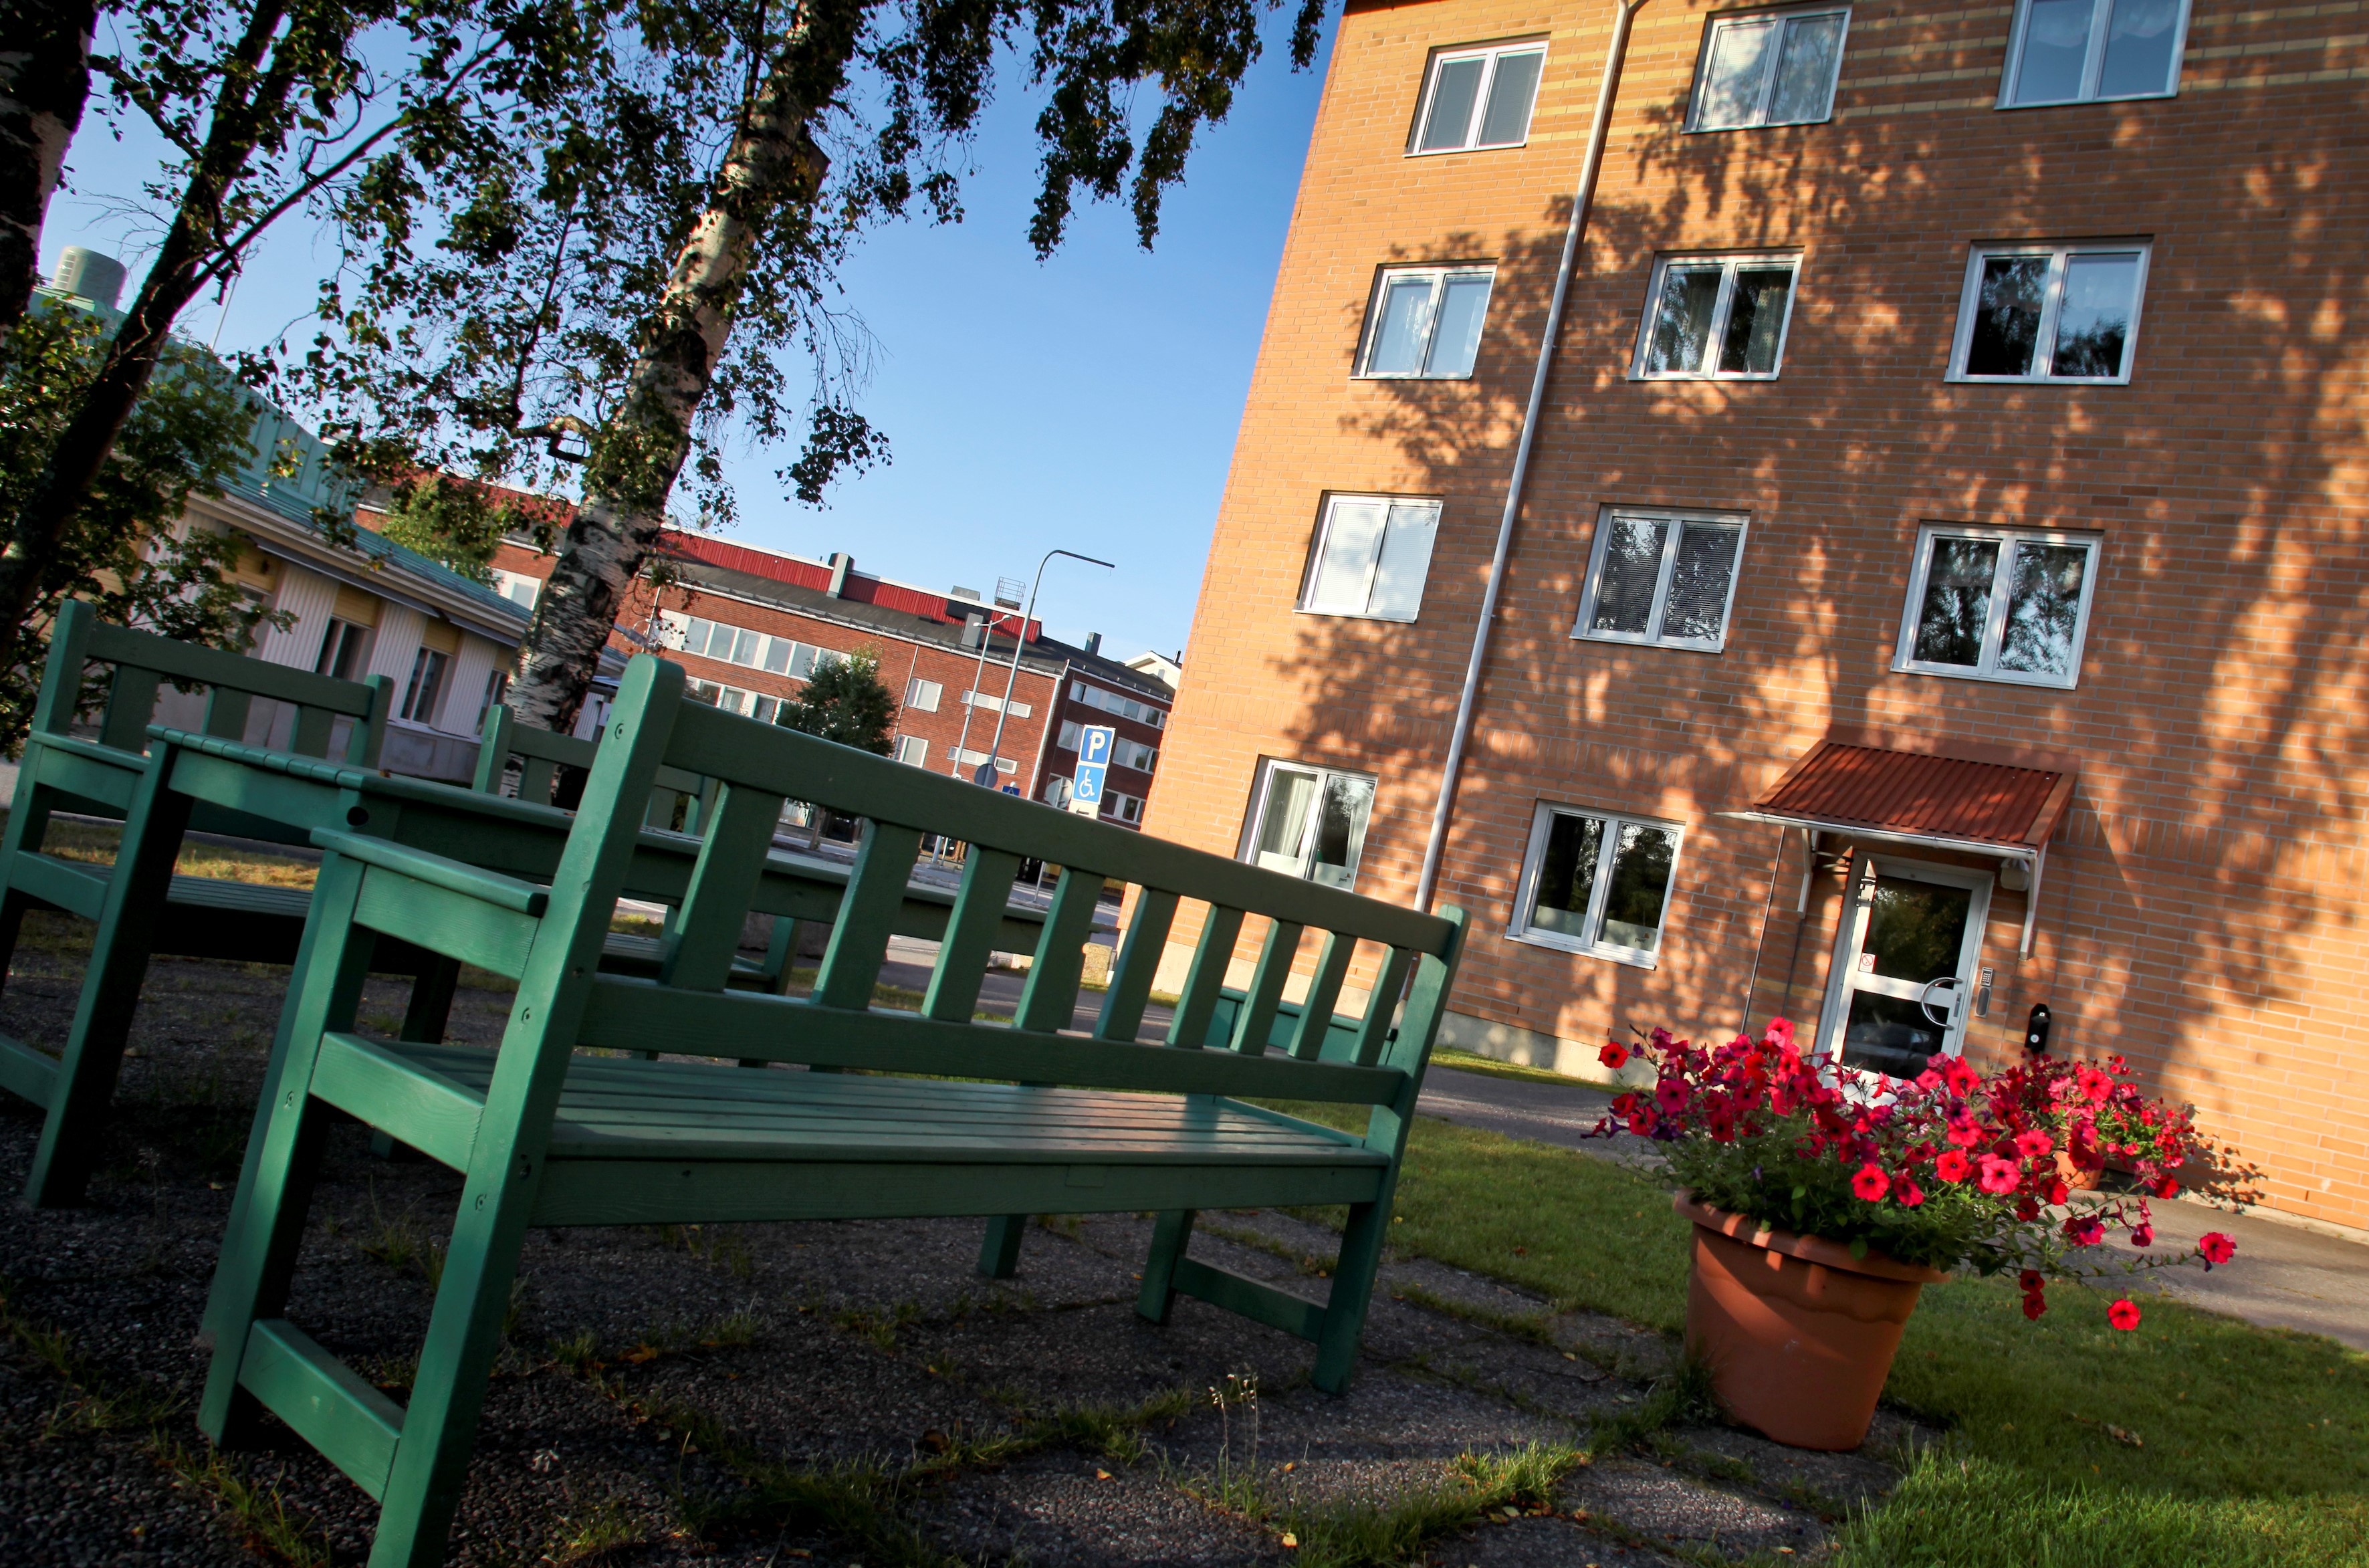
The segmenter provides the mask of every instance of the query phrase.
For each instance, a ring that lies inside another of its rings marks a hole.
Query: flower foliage
[[[2040,1057],[1986,1077],[1961,1059],[1948,1058],[1911,1081],[1805,1058],[1788,1021],[1776,1019],[1762,1036],[1700,1047],[1657,1028],[1638,1051],[1609,1042],[1601,1056],[1615,1068],[1639,1057],[1657,1069],[1653,1087],[1620,1093],[1593,1135],[1645,1137],[1660,1144],[1673,1176],[1700,1202],[1782,1229],[1936,1268],[2018,1276],[2027,1318],[2046,1311],[2046,1284],[2198,1262],[2209,1268],[2235,1255],[2230,1237],[2208,1232],[2192,1251],[2156,1253],[2149,1199],[2175,1196],[2188,1167],[2208,1164],[2214,1151],[2194,1132],[2192,1112],[2141,1096],[2119,1056],[2101,1067]],[[2064,1168],[2098,1169],[2108,1156],[2128,1162],[2138,1190],[2124,1196],[2070,1192]],[[2123,1298],[2108,1311],[2115,1329],[2136,1328],[2140,1310]],[[2112,1229],[2125,1230],[2137,1258],[2101,1251]]]

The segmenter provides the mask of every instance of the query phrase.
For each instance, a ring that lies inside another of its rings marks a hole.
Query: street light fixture
[[[1001,738],[1016,684],[1016,674],[1044,572],[1052,558],[1063,556],[1108,569],[1116,569],[1115,564],[1066,550],[1057,549],[1048,551],[1040,562],[1016,635],[1013,658],[1007,673],[1007,684],[988,756],[974,773],[974,782],[993,788],[997,783]]]

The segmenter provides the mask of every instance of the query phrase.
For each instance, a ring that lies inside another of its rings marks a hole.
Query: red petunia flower
[[[1641,1105],[1630,1113],[1627,1118],[1627,1126],[1630,1132],[1637,1136],[1649,1136],[1654,1129],[1657,1118],[1652,1108]]]
[[[2153,1188],[2153,1196],[2160,1199],[2168,1200],[2176,1196],[2180,1189],[2180,1185],[2177,1180],[2167,1177],[2157,1182]]]
[[[1654,1094],[1657,1104],[1665,1113],[1676,1113],[1685,1108],[1689,1095],[1688,1088],[1682,1080],[1664,1077],[1656,1085]]]
[[[1981,1085],[1981,1075],[1960,1057],[1950,1057],[1941,1069],[1944,1080],[1951,1092],[1962,1096],[1971,1094]]]
[[[1926,1196],[1921,1187],[1911,1178],[1905,1176],[1899,1180],[1894,1191],[1895,1197],[1904,1207],[1914,1207],[1922,1204]]]
[[[1863,1166],[1852,1176],[1851,1185],[1854,1195],[1861,1200],[1872,1203],[1883,1199],[1891,1186],[1891,1178],[1878,1167],[1871,1163]]]
[[[1794,1044],[1795,1036],[1794,1027],[1789,1021],[1782,1018],[1772,1018],[1764,1034],[1764,1042],[1777,1048],[1790,1047]]]
[[[1606,1068],[1615,1070],[1620,1070],[1629,1060],[1631,1053],[1628,1047],[1616,1041],[1608,1041],[1599,1050],[1599,1059]]]
[[[2155,1239],[2152,1224],[2143,1223],[2133,1228],[2130,1232],[2130,1240],[2136,1248],[2145,1249],[2151,1247]]]
[[[2037,1292],[2043,1288],[2045,1281],[2043,1276],[2036,1269],[2025,1268],[2019,1274],[2019,1287],[2027,1293]]]
[[[2061,1206],[2066,1203],[2069,1197],[2067,1184],[2060,1178],[2052,1178],[2045,1187],[2045,1201],[2051,1205]]]
[[[2110,1306],[2108,1315],[2110,1325],[2117,1330],[2126,1332],[2136,1329],[2142,1319],[2141,1310],[2133,1302],[2126,1298],[2118,1299]]]
[[[2043,1294],[2038,1288],[2027,1292],[2023,1297],[2022,1305],[2023,1314],[2030,1320],[2036,1321],[2046,1311],[2046,1304]]]
[[[2063,1227],[2064,1234],[2074,1245],[2086,1247],[2100,1244],[2104,1239],[2104,1225],[2094,1217],[2077,1216],[2066,1219]]]
[[[1935,1162],[1936,1173],[1943,1180],[1954,1183],[1964,1181],[1973,1170],[1971,1159],[1961,1150],[1953,1148],[1943,1151]]]
[[[2018,1154],[2024,1159],[2037,1159],[2052,1152],[2054,1146],[2053,1139],[2046,1133],[2034,1129],[2018,1134],[2014,1139],[2014,1146]]]
[[[1979,1184],[1983,1192],[2002,1196],[2016,1193],[2020,1184],[2020,1177],[2016,1162],[1993,1155],[1986,1154],[1981,1158]]]
[[[2208,1232],[2199,1239],[2198,1249],[2209,1266],[2229,1263],[2236,1250],[2234,1240],[2225,1233]]]

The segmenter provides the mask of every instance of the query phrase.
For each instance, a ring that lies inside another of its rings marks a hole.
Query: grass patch
[[[331,1568],[332,1555],[325,1534],[292,1508],[275,1487],[255,1485],[212,1449],[198,1450],[161,1436],[151,1445],[158,1459],[184,1485],[210,1498],[223,1519],[239,1538],[244,1548],[294,1568]]]
[[[624,1499],[612,1495],[587,1509],[560,1519],[544,1562],[555,1568],[580,1568],[644,1543],[648,1532],[636,1521]]]
[[[275,887],[310,889],[318,876],[317,862],[196,841],[185,841],[176,860],[175,869],[179,875]],[[40,852],[63,860],[102,865],[112,864],[120,847],[121,830],[116,827],[52,818],[43,835]],[[6,813],[0,810],[0,824],[6,821]]]
[[[1529,1065],[1513,1063],[1459,1049],[1435,1046],[1429,1059],[1432,1065],[1512,1080],[1597,1089],[1612,1093],[1602,1084]]]

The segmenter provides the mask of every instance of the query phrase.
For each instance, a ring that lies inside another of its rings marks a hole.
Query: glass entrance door
[[[1871,858],[1854,879],[1852,905],[1839,934],[1836,969],[1824,1021],[1824,1049],[1851,1066],[1906,1079],[1924,1071],[1931,1056],[1960,1053],[1991,882],[1984,872]]]

